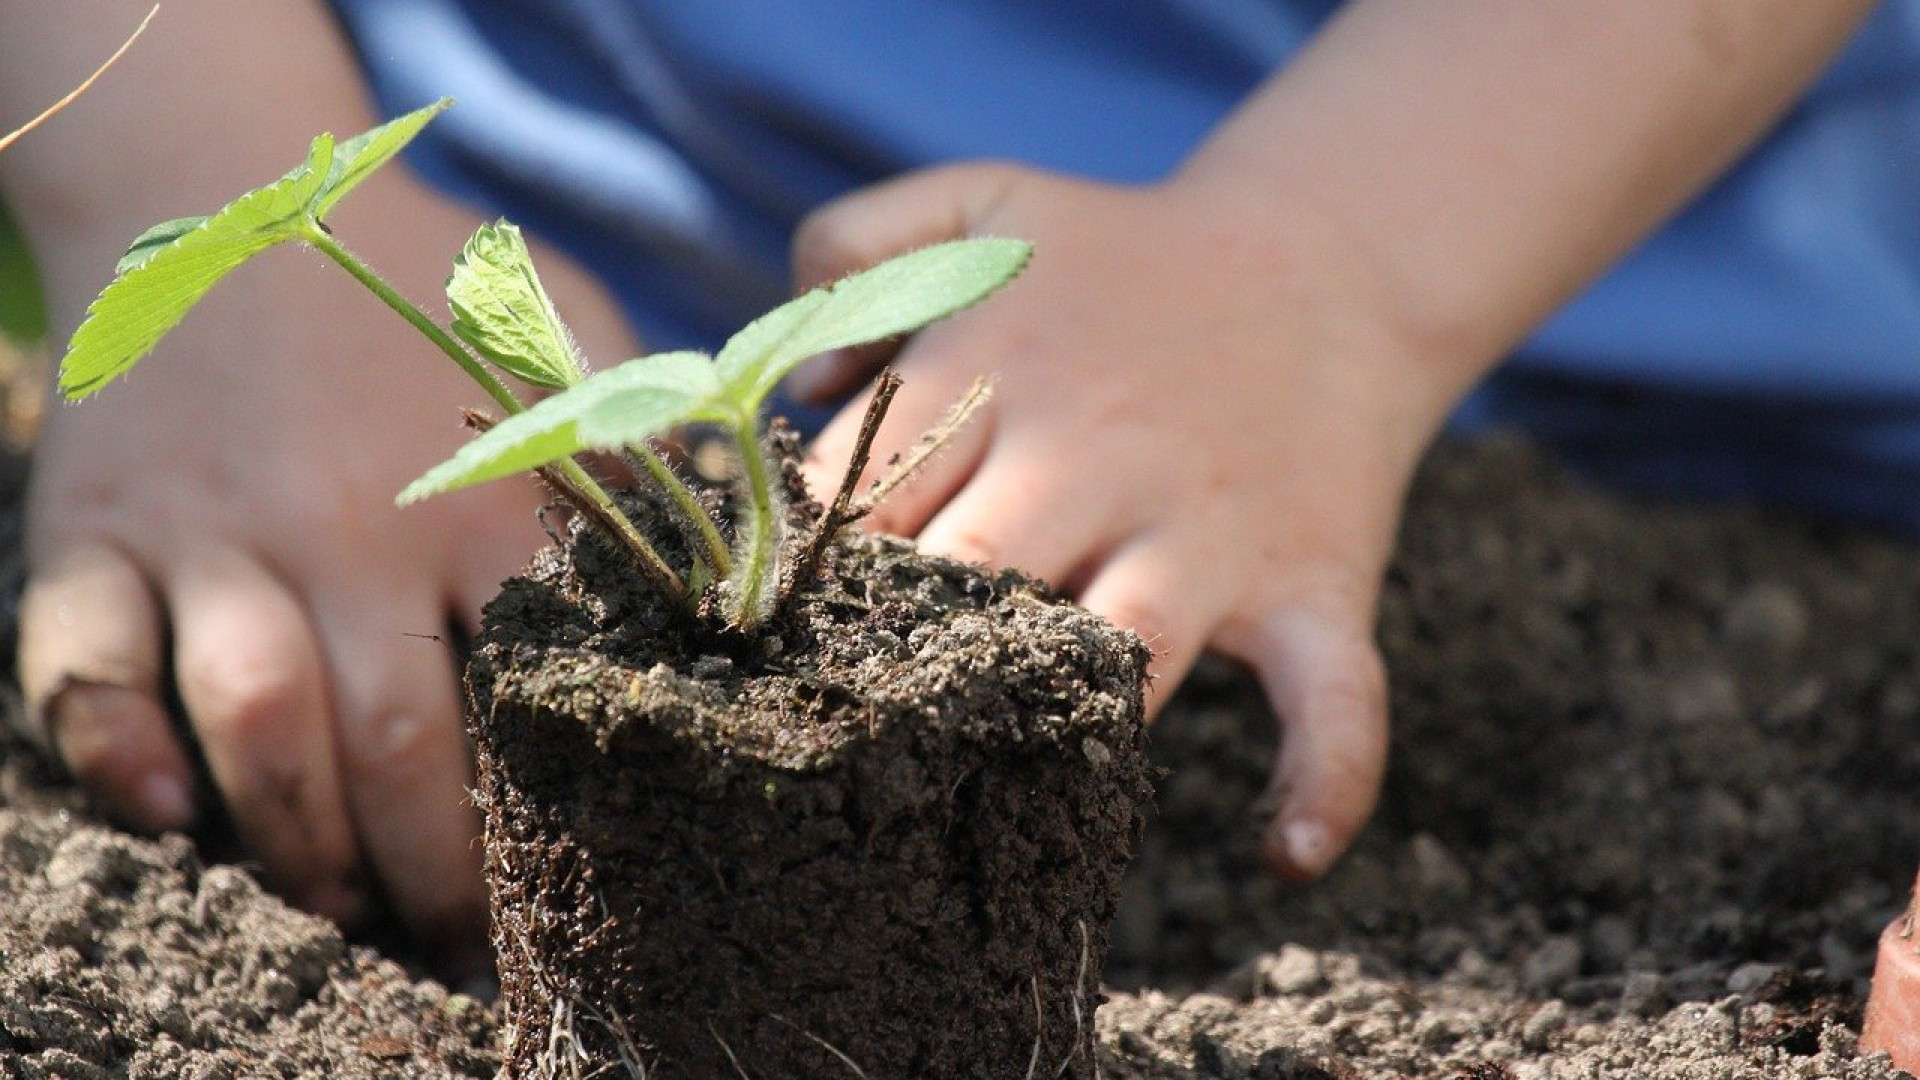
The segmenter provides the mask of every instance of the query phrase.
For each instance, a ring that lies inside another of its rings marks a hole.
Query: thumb
[[[1018,176],[1018,167],[995,164],[961,164],[922,170],[852,192],[818,208],[799,224],[793,241],[792,268],[797,292],[802,292],[872,266],[888,258],[938,242],[970,235],[991,217]],[[789,392],[805,402],[820,403],[841,397],[868,379],[895,350],[890,345],[829,353],[800,368],[788,381]]]
[[[1365,611],[1329,610],[1303,606],[1275,611],[1234,651],[1257,671],[1282,727],[1281,746],[1270,791],[1278,800],[1278,809],[1263,838],[1263,855],[1270,869],[1284,878],[1303,880],[1321,876],[1350,844],[1377,804],[1387,756],[1387,696],[1384,664],[1370,633],[1371,620]]]

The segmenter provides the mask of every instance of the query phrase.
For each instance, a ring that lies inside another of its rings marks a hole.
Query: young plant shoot
[[[764,622],[778,605],[780,567],[789,563],[782,492],[761,441],[763,404],[781,379],[813,355],[906,334],[978,302],[1021,271],[1031,252],[1022,240],[987,238],[951,241],[916,251],[805,294],[758,318],[726,342],[715,357],[687,350],[644,356],[590,376],[535,271],[518,228],[503,220],[483,226],[467,241],[448,283],[451,325],[443,329],[342,246],[325,223],[328,214],[350,191],[401,151],[451,101],[443,100],[341,143],[324,134],[312,141],[305,162],[272,184],[249,192],[212,215],[164,222],[137,238],[74,335],[60,371],[60,388],[73,401],[100,391],[147,354],[217,282],[255,256],[288,240],[312,246],[346,270],[465,371],[507,415],[497,421],[474,416],[480,435],[400,492],[400,504],[521,472],[535,471],[622,544],[651,583],[692,607],[713,588],[727,624],[747,630]],[[734,440],[743,473],[730,523],[733,540],[653,448],[652,440],[691,422],[716,425]],[[583,453],[630,452],[665,496],[688,541],[689,565],[672,567],[575,458]],[[552,395],[528,407],[493,369]]]

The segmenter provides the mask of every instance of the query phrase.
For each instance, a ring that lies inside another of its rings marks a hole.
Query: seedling
[[[61,369],[60,387],[70,400],[85,398],[111,383],[147,354],[217,282],[260,253],[289,240],[310,245],[346,270],[465,371],[506,414],[501,420],[471,416],[481,434],[399,493],[400,504],[522,472],[536,471],[630,551],[638,569],[667,594],[696,607],[711,591],[728,625],[750,629],[769,618],[779,601],[780,567],[813,563],[817,553],[788,557],[783,494],[761,440],[763,404],[779,381],[808,357],[913,332],[981,300],[1023,269],[1031,248],[1020,240],[987,238],[953,241],[915,251],[801,296],[754,320],[713,355],[683,350],[641,357],[591,376],[537,276],[518,228],[503,220],[480,227],[460,253],[446,291],[454,315],[447,329],[434,322],[338,242],[325,222],[329,211],[452,103],[445,99],[341,143],[325,133],[312,141],[305,162],[272,184],[249,192],[212,215],[164,222],[137,238],[74,335]],[[693,422],[717,426],[733,440],[742,463],[739,501],[730,519],[733,540],[653,447],[653,439]],[[575,458],[584,453],[630,452],[666,497],[688,540],[688,565],[671,566]],[[528,407],[493,369],[553,395]],[[844,494],[822,525],[829,531],[846,520]]]

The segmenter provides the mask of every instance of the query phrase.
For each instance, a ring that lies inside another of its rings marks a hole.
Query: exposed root
[[[768,1014],[771,1018],[795,1031],[825,1049],[847,1065],[860,1080],[870,1080],[864,1070],[848,1055],[822,1038],[777,1014]]]
[[[630,1080],[647,1080],[649,1074],[637,1042],[619,1018],[611,1017],[573,995],[565,993],[540,965],[521,927],[509,924],[512,936],[525,957],[527,971],[546,992],[552,1004],[545,1046],[534,1057],[535,1076],[542,1080],[599,1080],[618,1066]],[[603,1063],[588,1073],[581,1070],[593,1060],[584,1041],[580,1038],[575,1018],[576,1010],[603,1030],[613,1046],[617,1061]],[[504,1041],[509,1059],[517,1053],[523,1033],[518,1025],[519,1017],[510,1017],[504,1028]]]
[[[535,1074],[542,1080],[559,1080],[563,1076],[570,1080],[584,1080],[582,1065],[591,1061],[574,1028],[572,1006],[568,1000],[556,999],[553,1006],[545,1048],[534,1059]]]
[[[723,1051],[732,1065],[737,1075],[743,1080],[753,1080],[744,1069],[735,1053],[714,1027],[708,1023],[709,1032]]]
[[[1033,975],[1031,979],[1036,1015],[1036,1036],[1025,1080],[1034,1080],[1039,1068],[1044,1042],[1044,1012],[1041,999],[1037,975]]]
[[[1084,920],[1078,920],[1077,924],[1082,944],[1080,959],[1075,981],[1075,988],[1071,1004],[1075,1025],[1074,1037],[1068,1054],[1061,1063],[1055,1074],[1056,1078],[1064,1076],[1086,1040],[1086,1023],[1088,1019],[1086,984],[1091,960],[1090,937]],[[1098,1059],[1094,1063],[1096,1080],[1098,1080]]]
[[[590,1006],[586,1006],[589,1020],[599,1025],[606,1033],[613,1045],[620,1064],[630,1080],[648,1080],[648,1072],[636,1041],[622,1022],[617,1018],[607,1016]],[[602,1069],[611,1068],[610,1064]]]
[[[1091,967],[1091,943],[1085,920],[1079,920],[1078,925],[1082,947],[1071,1006],[1074,1023],[1074,1030],[1068,1051],[1053,1073],[1053,1080],[1063,1078],[1087,1040],[1087,1028],[1092,1012],[1088,1005],[1087,982]],[[1045,1016],[1037,975],[1033,975],[1032,982],[1036,1019],[1036,1031],[1033,1049],[1025,1080],[1033,1080],[1039,1072],[1045,1039]],[[1093,1060],[1094,1078],[1099,1080],[1101,1074],[1097,1054]]]

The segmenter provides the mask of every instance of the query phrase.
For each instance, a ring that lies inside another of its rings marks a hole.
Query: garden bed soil
[[[1911,544],[1738,508],[1682,508],[1593,492],[1519,445],[1492,441],[1437,450],[1419,482],[1383,604],[1381,636],[1393,676],[1394,753],[1380,814],[1328,880],[1288,887],[1258,873],[1256,813],[1275,734],[1256,689],[1239,670],[1211,663],[1181,692],[1151,736],[1167,774],[1112,926],[1108,1000],[1096,1017],[1100,1074],[1110,1079],[1322,1080],[1353,1077],[1883,1080],[1893,1071],[1853,1051],[1877,934],[1905,904],[1919,850],[1920,560]],[[16,744],[7,746],[0,776],[0,1077],[490,1077],[498,1065],[498,1027],[486,1005],[423,981],[258,892],[240,870],[206,865],[185,840],[134,840],[99,823],[75,792]]]

